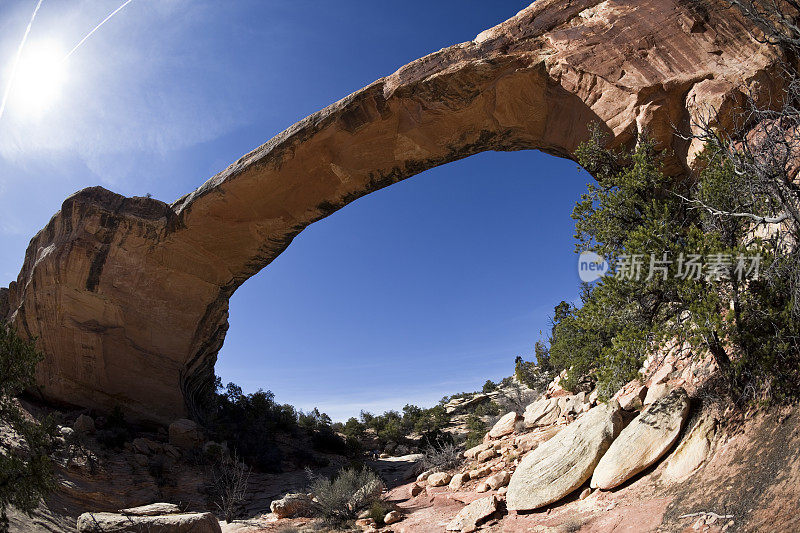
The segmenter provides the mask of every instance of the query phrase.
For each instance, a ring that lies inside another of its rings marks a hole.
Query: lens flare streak
[[[126,0],[125,2],[112,12],[102,21],[85,36],[65,55],[64,62],[94,33],[99,29],[114,16],[126,6],[134,0]]]
[[[37,4],[30,19],[17,51],[8,82],[5,89],[2,100],[0,103],[0,118],[2,118],[17,69],[21,54],[26,42],[35,18],[42,4],[43,0],[38,0]]]

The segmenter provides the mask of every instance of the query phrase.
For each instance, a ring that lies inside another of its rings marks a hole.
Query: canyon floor
[[[714,371],[706,362],[671,356],[642,372],[648,378],[628,384],[610,402],[617,406],[626,429],[633,427],[669,395],[688,390],[688,405],[675,438],[651,465],[610,490],[592,489],[588,478],[556,501],[532,510],[507,510],[507,492],[515,490],[512,479],[518,470],[525,468],[524,458],[579,424],[604,405],[585,392],[573,396],[559,387],[557,378],[543,395],[522,413],[504,415],[488,433],[481,444],[465,452],[462,465],[439,472],[421,472],[420,453],[397,457],[365,458],[365,463],[381,475],[387,487],[382,497],[389,508],[396,510],[400,521],[381,527],[367,519],[359,520],[353,530],[394,532],[469,531],[513,532],[768,531],[800,531],[800,405],[745,411],[730,408],[708,388]],[[12,513],[12,531],[76,531],[77,518],[84,512],[113,511],[158,502],[171,502],[184,511],[212,512],[205,483],[207,472],[191,451],[171,444],[165,427],[141,432],[119,449],[104,449],[91,434],[76,438],[78,431],[63,426],[64,442],[55,456],[59,487],[32,517]],[[280,532],[329,530],[317,520],[306,517],[278,517],[269,506],[288,493],[307,491],[308,476],[292,457],[313,455],[319,467],[316,474],[329,475],[350,463],[346,457],[312,452],[307,442],[287,438],[279,444],[285,451],[284,472],[276,474],[253,473],[249,479],[246,519],[220,523],[222,532]],[[465,520],[468,504],[492,504]],[[42,416],[46,410],[29,402],[22,405],[34,416]],[[581,449],[558,449],[567,460],[586,451]],[[616,440],[633,437],[625,429]]]

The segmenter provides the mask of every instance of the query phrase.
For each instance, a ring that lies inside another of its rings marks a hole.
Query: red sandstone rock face
[[[765,95],[774,85],[775,53],[751,38],[745,22],[722,3],[709,2],[705,7],[679,0],[574,1],[540,0],[507,21],[469,41],[426,56],[297,123],[172,205],[148,198],[126,198],[97,187],[75,193],[30,244],[21,273],[8,292],[0,291],[0,312],[29,337],[36,336],[47,357],[38,374],[42,394],[48,398],[106,409],[120,404],[133,418],[167,421],[190,414],[199,390],[212,378],[214,362],[227,330],[228,300],[237,287],[279,255],[302,229],[362,196],[427,169],[486,150],[536,149],[567,158],[588,134],[588,124],[598,122],[611,134],[612,144],[627,144],[643,130],[677,154],[668,167],[674,173],[684,172],[696,149],[673,136],[673,126],[688,131],[690,119],[709,105],[728,110],[743,87]]]

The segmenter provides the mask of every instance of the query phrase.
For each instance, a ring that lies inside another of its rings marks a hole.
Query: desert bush
[[[373,472],[365,468],[345,468],[337,473],[332,479],[321,477],[313,477],[310,488],[315,497],[313,508],[316,516],[331,524],[340,524],[354,519],[363,511],[368,509],[381,500],[381,495],[384,485],[378,476]]]
[[[446,471],[460,466],[464,461],[463,452],[463,448],[455,444],[452,439],[448,442],[441,441],[436,444],[425,449],[423,461],[423,468],[427,470]]]
[[[14,328],[0,322],[0,425],[9,430],[8,436],[16,435],[20,440],[15,446],[10,441],[0,441],[0,531],[7,532],[9,527],[7,508],[12,507],[29,514],[36,508],[43,497],[55,488],[54,478],[49,453],[53,447],[55,425],[50,417],[40,423],[29,419],[17,402],[16,397],[29,387],[33,386],[35,366],[44,357],[35,347],[34,342],[21,339]]]
[[[241,517],[247,500],[250,469],[234,455],[230,457],[219,456],[210,466],[209,473],[210,482],[208,487],[211,500],[218,510],[225,521],[229,522]]]
[[[502,409],[492,414],[499,415],[501,410],[504,412],[514,411],[520,414],[524,412],[526,407],[540,396],[540,392],[529,389],[516,382],[512,382],[511,384],[503,388],[500,398],[497,399]]]

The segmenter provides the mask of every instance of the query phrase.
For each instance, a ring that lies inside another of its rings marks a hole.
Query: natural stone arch
[[[235,289],[279,255],[302,229],[362,196],[430,168],[483,151],[533,149],[568,158],[595,122],[607,130],[614,145],[628,144],[644,129],[664,147],[674,151],[668,170],[683,173],[697,148],[672,136],[675,127],[687,131],[693,118],[708,104],[724,110],[744,86],[766,90],[772,85],[777,53],[753,40],[744,21],[723,2],[692,2],[681,0],[574,1],[540,0],[512,18],[469,41],[426,56],[295,124],[172,205],[148,198],[126,198],[96,186],[67,198],[60,212],[31,240],[19,278],[0,297],[0,310],[25,336],[36,337],[47,356],[38,373],[39,390],[47,398],[104,409],[120,404],[133,418],[166,421],[190,412],[198,393],[213,375],[213,366],[227,330],[228,302]]]

